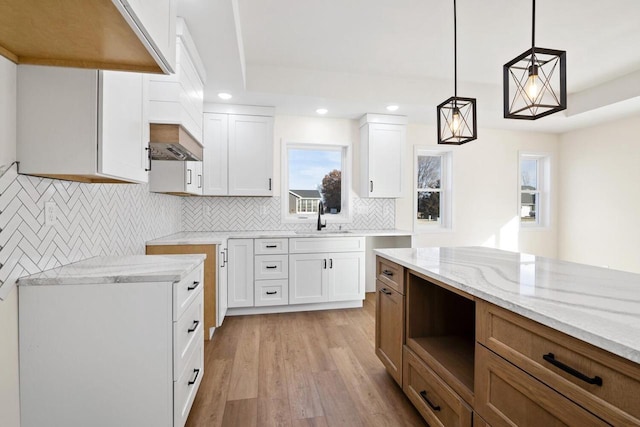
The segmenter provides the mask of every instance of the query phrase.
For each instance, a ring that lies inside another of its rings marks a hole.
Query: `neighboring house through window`
[[[446,229],[451,228],[451,151],[436,150],[417,148],[415,152],[415,176],[416,190],[414,223],[416,229],[427,230]]]
[[[519,204],[518,209],[521,225],[526,226],[547,226],[549,217],[549,191],[550,177],[549,166],[550,160],[548,155],[540,153],[519,153]]]

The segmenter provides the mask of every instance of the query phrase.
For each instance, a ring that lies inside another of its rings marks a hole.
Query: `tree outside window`
[[[430,155],[418,155],[417,160],[417,222],[420,224],[437,224],[441,222],[442,200],[441,194],[442,190],[442,157]]]

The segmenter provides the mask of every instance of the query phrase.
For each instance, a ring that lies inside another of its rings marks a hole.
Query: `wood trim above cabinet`
[[[150,123],[150,144],[158,143],[159,144],[178,144],[182,146],[200,160],[203,160],[203,148],[201,144],[197,142],[189,132],[185,130],[183,126],[178,124],[162,124]]]

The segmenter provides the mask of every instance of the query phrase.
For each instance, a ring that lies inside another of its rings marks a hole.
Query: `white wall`
[[[0,302],[0,417],[2,425],[8,427],[19,426],[19,388],[18,365],[18,323],[17,292],[14,288],[6,299]],[[0,167],[6,166],[15,160],[16,156],[16,65],[0,56]]]
[[[552,257],[557,256],[557,173],[559,139],[557,135],[540,133],[479,129],[479,138],[464,145],[451,147],[453,152],[453,226],[452,231],[423,233],[414,238],[413,246],[456,246],[479,245],[519,251]],[[518,206],[518,154],[520,150],[526,151],[545,152],[551,154],[551,211],[550,226],[545,229],[521,229],[519,225]],[[436,127],[410,123],[407,135],[407,159],[411,161],[404,170],[405,188],[405,197],[396,201],[396,226],[403,229],[413,229],[414,203],[413,199],[414,179],[413,155],[415,145],[439,150],[446,146],[437,145]]]
[[[561,166],[559,174],[561,198],[559,209],[559,231],[558,235],[559,257],[566,260],[640,273],[640,115],[631,118],[566,133],[561,136],[560,150]]]

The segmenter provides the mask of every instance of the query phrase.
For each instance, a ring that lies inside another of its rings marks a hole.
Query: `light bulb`
[[[451,131],[454,136],[457,136],[461,126],[461,121],[460,112],[458,108],[454,108],[452,116],[452,120],[450,126]]]
[[[539,85],[538,70],[538,66],[532,65],[529,69],[529,75],[527,81],[525,85],[525,90],[531,102],[534,103],[539,93]]]

